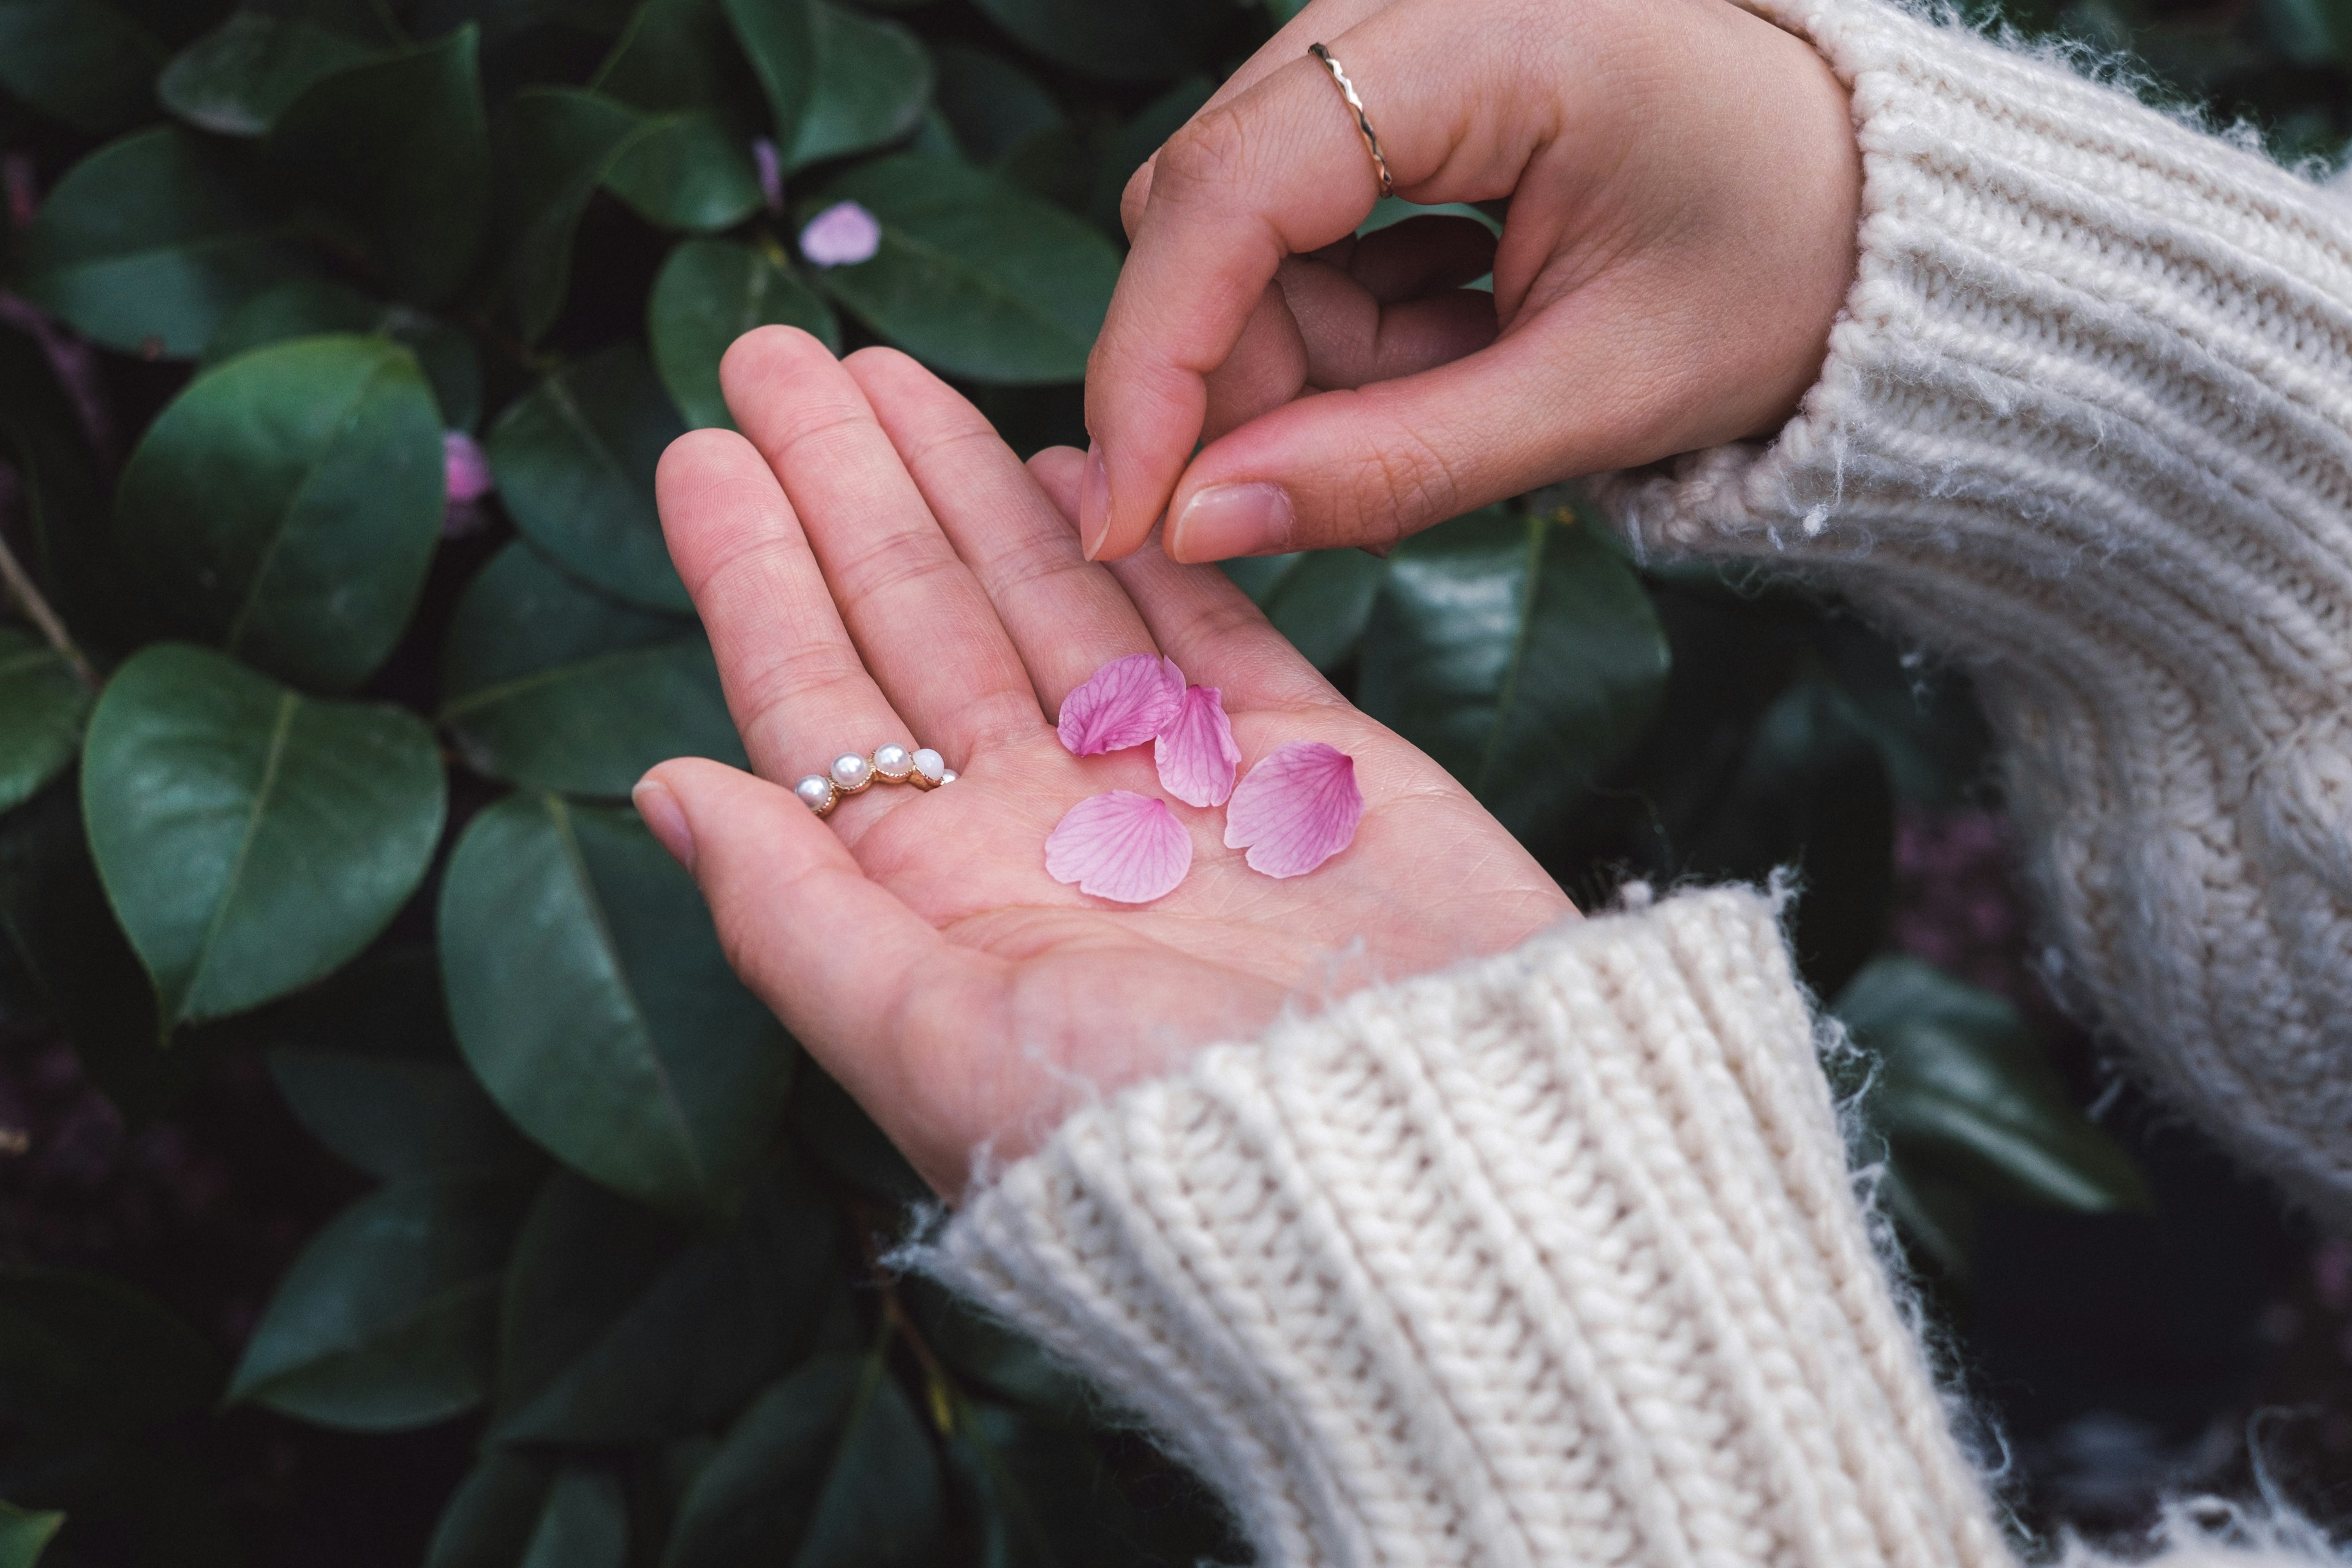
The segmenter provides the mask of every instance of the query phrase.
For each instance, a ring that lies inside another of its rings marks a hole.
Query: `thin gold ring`
[[[1393,182],[1377,134],[1355,87],[1339,63],[1321,42],[1309,44],[1308,52],[1324,66],[1339,88],[1354,117],[1357,128],[1378,176],[1381,195],[1384,197],[1393,195]]]

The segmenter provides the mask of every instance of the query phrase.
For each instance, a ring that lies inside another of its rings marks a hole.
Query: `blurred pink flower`
[[[446,500],[442,531],[445,538],[463,538],[478,531],[485,520],[478,504],[494,488],[494,479],[484,450],[478,441],[463,430],[450,429],[443,432]]]
[[[1217,689],[1191,686],[1184,690],[1178,710],[1154,741],[1154,755],[1160,784],[1171,795],[1198,808],[1223,805],[1233,792],[1240,752]]]
[[[764,205],[771,213],[781,212],[783,203],[782,170],[778,144],[772,138],[761,136],[752,139],[751,149]]]
[[[1323,742],[1294,742],[1277,748],[1249,771],[1233,790],[1227,808],[1226,847],[1247,848],[1250,868],[1275,878],[1297,877],[1316,868],[1351,842],[1365,808],[1350,757]]]
[[[1187,689],[1181,669],[1160,655],[1133,655],[1105,665],[1062,702],[1057,729],[1062,744],[1075,755],[1085,757],[1154,741],[1177,715]]]
[[[1126,791],[1112,791],[1081,801],[1067,812],[1045,842],[1046,869],[1059,882],[1076,885],[1085,893],[1125,903],[1147,903],[1176,889],[1191,868],[1192,841],[1164,801]]]
[[[877,218],[856,202],[844,201],[822,210],[803,228],[800,238],[801,250],[809,262],[822,268],[860,263],[870,259],[878,250],[881,230]]]

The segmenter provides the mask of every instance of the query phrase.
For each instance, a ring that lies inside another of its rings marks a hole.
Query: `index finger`
[[[1352,233],[1381,195],[1374,167],[1336,82],[1319,61],[1302,54],[1221,106],[1202,111],[1160,152],[1145,210],[1087,370],[1087,426],[1094,444],[1081,496],[1081,533],[1090,558],[1118,558],[1138,548],[1160,516],[1203,426],[1209,374],[1226,360],[1285,257],[1318,249]],[[1416,201],[1483,200],[1512,190],[1526,157],[1448,83],[1480,79],[1488,64],[1507,73],[1513,63],[1434,59],[1411,37],[1413,6],[1402,5],[1330,39],[1329,47],[1365,96],[1396,188]]]

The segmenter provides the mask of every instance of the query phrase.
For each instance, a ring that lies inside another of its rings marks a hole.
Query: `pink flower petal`
[[[1291,878],[1312,870],[1350,844],[1365,808],[1350,757],[1324,742],[1294,742],[1279,747],[1253,767],[1234,789],[1227,807],[1226,847],[1248,848],[1247,865],[1275,878]]]
[[[1062,743],[1075,755],[1088,756],[1137,745],[1154,740],[1176,715],[1185,694],[1183,675],[1172,662],[1155,655],[1134,655],[1107,664],[1063,701],[1057,728]]]
[[[1192,855],[1192,839],[1164,801],[1126,791],[1111,791],[1082,801],[1069,810],[1045,841],[1046,869],[1059,882],[1077,885],[1083,893],[1127,903],[1150,903],[1174,889],[1188,873]]]
[[[473,437],[462,430],[449,429],[444,431],[445,488],[447,500],[455,505],[478,501],[494,489],[494,479],[483,447]]]
[[[1160,784],[1171,794],[1196,808],[1223,805],[1232,793],[1241,755],[1217,688],[1187,687],[1176,714],[1154,741],[1155,760]]]
[[[854,201],[843,201],[823,209],[803,229],[800,237],[801,251],[809,262],[822,268],[861,263],[872,258],[878,249],[882,231],[878,221],[871,212]]]

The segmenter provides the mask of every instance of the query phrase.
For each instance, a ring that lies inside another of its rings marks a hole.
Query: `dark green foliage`
[[[160,1568],[241,1561],[196,1456],[224,1399],[358,1433],[456,1420],[477,1460],[424,1552],[432,1568],[742,1568],[767,1563],[1184,1564],[1241,1554],[1211,1508],[1035,1346],[876,1260],[928,1189],[866,1117],[730,975],[695,888],[619,803],[646,766],[676,753],[745,762],[654,507],[655,463],[683,429],[730,424],[717,367],[743,331],[789,323],[840,349],[891,343],[958,381],[1021,446],[1083,438],[1076,385],[1120,265],[1119,195],[1132,173],[1296,4],[1167,0],[0,0],[0,91],[46,195],[0,260],[5,285],[97,346],[121,428],[92,431],[32,335],[0,325],[0,455],[16,479],[5,538],[63,622],[70,651],[28,617],[0,625],[0,1025],[55,1025],[127,1115],[152,1115],[228,1048],[258,1048],[297,1122],[372,1187],[308,1241],[230,1373],[188,1326],[121,1282],[68,1271],[0,1271],[0,1563],[93,1563],[102,1539]],[[1979,1217],[2023,1203],[2098,1215],[2148,1202],[2132,1161],[2092,1124],[2014,1006],[1888,948],[1900,815],[1998,802],[1968,691],[1801,588],[1689,566],[1635,566],[1571,500],[1549,494],[1488,509],[1400,546],[1233,563],[1231,574],[1335,684],[1453,770],[1591,908],[1626,881],[1796,874],[1792,931],[1803,976],[1852,1028],[1848,1081],[1888,1211],[1956,1290],[1969,1273]],[[2332,153],[2352,122],[2349,13],[2332,0],[2011,9],[2021,24],[2142,48],[2171,90],[2258,116],[2282,150]],[[801,226],[840,200],[879,220],[873,258],[820,268],[800,252]],[[445,507],[445,432],[482,432],[496,494],[465,510]]]

